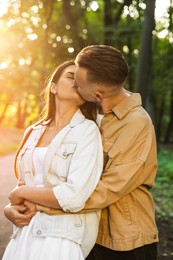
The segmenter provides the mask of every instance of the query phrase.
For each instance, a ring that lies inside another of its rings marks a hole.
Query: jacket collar
[[[85,117],[82,113],[80,109],[79,108],[73,116],[69,124],[71,128],[72,127],[73,127],[77,125],[82,123],[85,119]]]
[[[85,120],[85,116],[82,113],[80,109],[78,109],[75,113],[70,121],[70,123],[68,125],[72,128],[79,124],[80,124]],[[33,125],[33,129],[39,129],[37,130],[45,129],[47,124],[50,120],[46,120],[48,121],[45,121],[41,124],[34,126]]]
[[[138,106],[141,106],[142,104],[141,98],[140,94],[136,93],[132,93],[127,91],[130,95],[130,96],[122,100],[120,103],[113,107],[112,112],[113,110],[113,112],[117,117],[119,119],[123,118],[130,110]]]

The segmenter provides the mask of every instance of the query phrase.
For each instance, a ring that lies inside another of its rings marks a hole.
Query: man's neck
[[[123,87],[122,89],[110,96],[105,97],[102,101],[101,103],[101,107],[102,107],[104,113],[106,113],[112,110],[114,106],[115,107],[118,104],[124,99],[130,96],[130,95]]]

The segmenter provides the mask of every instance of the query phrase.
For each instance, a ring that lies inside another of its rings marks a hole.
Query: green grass
[[[152,192],[156,205],[156,217],[159,219],[166,219],[172,217],[173,217],[173,151],[169,150],[161,150],[158,154],[158,170],[154,187],[153,186]]]

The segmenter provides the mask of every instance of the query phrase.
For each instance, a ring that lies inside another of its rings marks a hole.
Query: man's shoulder
[[[126,117],[127,118],[132,119],[134,118],[136,120],[148,122],[151,121],[151,118],[147,111],[141,106],[138,106],[136,107],[129,111],[129,112]]]

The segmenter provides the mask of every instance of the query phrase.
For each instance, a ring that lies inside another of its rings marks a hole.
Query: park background
[[[0,0],[0,156],[5,156],[16,151],[22,137],[24,129],[30,124],[36,122],[44,105],[43,101],[40,95],[51,73],[60,62],[75,58],[76,54],[85,46],[95,44],[102,44],[111,45],[121,50],[129,65],[130,73],[126,86],[129,91],[141,93],[143,106],[147,110],[151,117],[155,128],[158,147],[158,162],[159,166],[155,184],[152,190],[156,205],[156,215],[162,241],[160,259],[173,259],[173,130],[173,0],[100,0],[96,1],[88,0]]]

